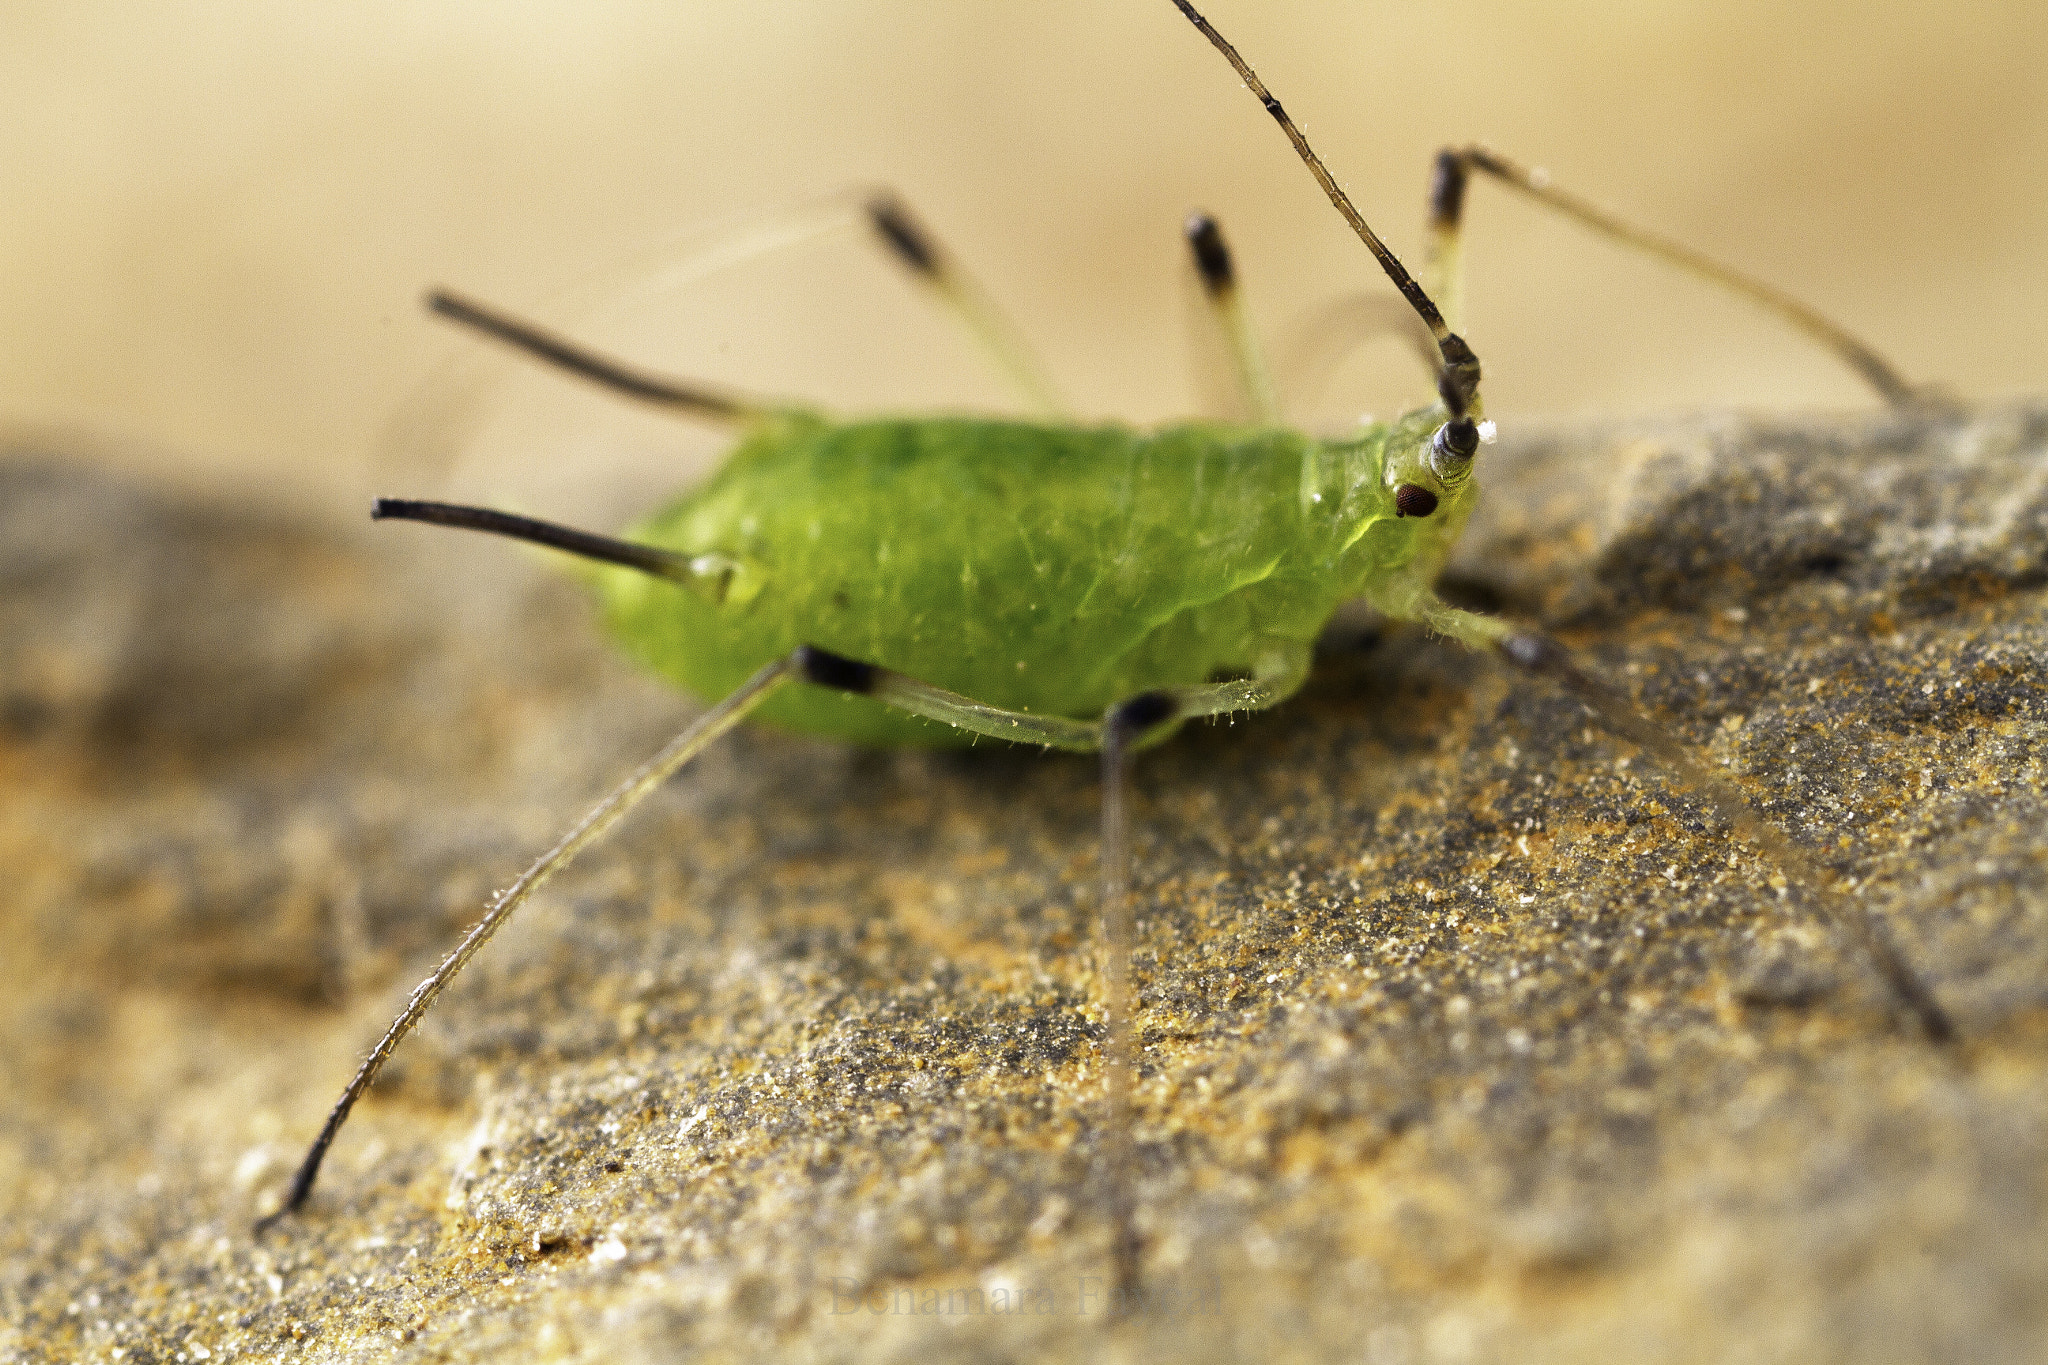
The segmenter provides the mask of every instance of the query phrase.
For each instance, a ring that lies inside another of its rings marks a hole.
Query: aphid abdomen
[[[1144,434],[1113,426],[1080,430],[964,419],[837,423],[798,414],[758,424],[709,483],[635,529],[630,538],[739,564],[730,592],[695,591],[624,569],[597,572],[610,623],[624,646],[649,667],[708,700],[723,696],[765,663],[804,643],[891,668],[1001,708],[1091,719],[1125,696],[1298,661],[1346,592],[1336,571],[1354,534],[1345,528],[1346,488],[1376,483],[1370,442],[1325,446],[1291,432],[1193,425]],[[763,705],[759,718],[790,728],[870,744],[949,744],[968,738],[859,698],[807,688],[786,690]],[[1304,498],[1304,461],[1328,491]]]

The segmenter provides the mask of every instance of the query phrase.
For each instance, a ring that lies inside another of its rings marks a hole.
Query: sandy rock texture
[[[1025,751],[873,755],[751,731],[724,742],[530,908],[450,991],[346,1130],[304,1215],[252,1236],[359,1053],[490,892],[695,710],[609,656],[574,592],[502,544],[407,526],[341,536],[166,497],[24,451],[0,464],[0,1358],[42,1361],[894,1360],[1879,1361],[2048,1359],[2048,465],[2048,407],[2011,406],[1952,417],[1700,421],[1532,436],[1488,450],[1489,503],[1451,577],[1459,598],[1547,624],[1726,770],[1880,922],[1960,1025],[1951,1050],[1918,1039],[1863,960],[1678,790],[1559,695],[1409,630],[1342,629],[1306,694],[1272,713],[1187,733],[1140,763],[1137,837],[1144,1056],[1137,1133],[1147,1304],[1106,1314],[1092,763]]]

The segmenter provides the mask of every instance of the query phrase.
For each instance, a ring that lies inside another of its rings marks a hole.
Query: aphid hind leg
[[[1452,608],[1430,597],[1418,604],[1410,617],[1473,648],[1496,653],[1523,672],[1551,680],[1579,702],[1606,731],[1648,752],[1670,776],[1689,789],[1738,838],[1752,844],[1800,890],[1811,912],[1837,933],[1849,937],[1878,974],[1891,997],[1930,1041],[1945,1045],[1956,1036],[1953,1022],[1927,985],[1897,951],[1881,924],[1836,890],[1826,872],[1777,825],[1757,814],[1734,781],[1714,768],[1686,742],[1644,714],[1624,692],[1604,682],[1574,660],[1562,644],[1538,632],[1514,627],[1499,619]]]
[[[1481,145],[1442,149],[1435,162],[1430,193],[1430,274],[1432,291],[1451,327],[1457,327],[1460,313],[1459,259],[1464,205],[1471,172],[1480,172],[1599,234],[1748,299],[1827,350],[1897,408],[1927,403],[1932,395],[1906,381],[1892,364],[1847,330],[1790,295],[1668,237],[1634,225],[1576,195],[1553,187],[1546,172],[1519,164]]]
[[[358,1099],[369,1089],[385,1062],[458,972],[529,897],[699,753],[739,723],[796,673],[794,657],[772,662],[686,728],[586,814],[570,831],[492,902],[484,914],[426,979],[413,990],[406,1004],[347,1085],[297,1171],[282,1206],[256,1223],[258,1233],[304,1205],[326,1154]]]

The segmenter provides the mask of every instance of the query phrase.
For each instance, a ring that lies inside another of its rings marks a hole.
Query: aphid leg
[[[1493,651],[1523,671],[1554,681],[1590,712],[1604,729],[1650,753],[1669,775],[1690,789],[1737,837],[1754,845],[1802,891],[1812,914],[1854,942],[1883,981],[1894,1002],[1908,1014],[1930,1041],[1944,1045],[1955,1037],[1955,1026],[1928,986],[1902,958],[1880,923],[1834,889],[1831,878],[1797,843],[1752,808],[1734,781],[1714,768],[1676,735],[1644,714],[1628,696],[1580,667],[1561,644],[1537,632],[1516,628],[1496,618],[1458,610],[1429,597],[1411,617],[1474,648]]]
[[[711,743],[739,723],[794,674],[792,658],[768,664],[724,700],[696,720],[599,803],[558,842],[499,896],[428,978],[413,990],[408,1002],[349,1082],[297,1171],[282,1206],[256,1223],[258,1234],[305,1203],[325,1155],[358,1099],[373,1083],[382,1066],[454,976],[529,897],[640,802]]]
[[[1102,970],[1106,1032],[1104,1051],[1108,1107],[1102,1156],[1111,1201],[1113,1306],[1120,1310],[1133,1303],[1139,1283],[1141,1242],[1136,1223],[1136,1169],[1132,1136],[1133,1042],[1131,964],[1136,938],[1135,913],[1129,896],[1130,866],[1128,795],[1130,749],[1146,732],[1172,720],[1174,700],[1166,693],[1146,693],[1116,706],[1104,718],[1102,729],[1101,864]]]
[[[1130,964],[1135,944],[1135,919],[1129,895],[1128,780],[1130,754],[1136,746],[1186,720],[1265,708],[1292,694],[1307,676],[1309,651],[1286,652],[1269,663],[1267,675],[1189,688],[1154,690],[1124,700],[1093,723],[995,708],[893,671],[805,646],[792,656],[805,681],[881,700],[909,712],[980,734],[1071,749],[1099,749],[1102,755],[1102,964],[1107,1118],[1102,1148],[1104,1180],[1111,1192],[1113,1311],[1126,1312],[1138,1303],[1140,1241],[1135,1208],[1136,1170],[1132,1153],[1131,1120],[1134,1061]]]
[[[1425,276],[1430,293],[1437,302],[1448,325],[1455,330],[1462,325],[1463,278],[1461,252],[1463,206],[1469,178],[1463,162],[1453,152],[1440,152],[1433,170],[1429,199],[1429,240],[1425,265]]]
[[[540,362],[559,368],[633,399],[724,424],[742,422],[768,411],[771,405],[720,387],[652,374],[605,355],[497,309],[446,290],[433,290],[425,297],[429,310],[521,351]]]
[[[1040,416],[1067,416],[1068,409],[1050,375],[1014,323],[913,214],[896,193],[882,189],[871,196],[865,206],[868,220],[883,245],[946,309],[955,315],[1023,398]]]
[[[1267,425],[1278,425],[1283,418],[1270,373],[1248,318],[1230,251],[1216,220],[1207,213],[1195,212],[1185,220],[1184,232],[1207,307],[1230,354],[1240,399],[1253,421]]]
[[[1470,172],[1479,171],[1592,230],[1630,248],[1662,260],[1690,274],[1748,298],[1835,355],[1895,408],[1926,404],[1933,396],[1910,383],[1871,347],[1806,304],[1752,276],[1725,265],[1673,239],[1633,225],[1575,195],[1553,187],[1546,171],[1521,165],[1481,145],[1440,151],[1436,162],[1430,198],[1433,287],[1444,314],[1456,326],[1458,244],[1465,193]]]
[[[1096,751],[1103,747],[1106,721],[1085,721],[995,707],[880,666],[847,661],[825,651],[808,647],[798,650],[807,681],[874,698],[902,710],[962,730],[1009,741],[1077,751]],[[1158,693],[1174,700],[1173,721],[1264,709],[1292,695],[1306,677],[1309,652],[1304,649],[1281,656],[1260,676]],[[819,671],[830,667],[853,670],[835,673]]]

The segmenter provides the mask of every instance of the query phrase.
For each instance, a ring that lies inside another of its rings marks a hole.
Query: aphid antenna
[[[1449,416],[1432,441],[1431,464],[1447,483],[1460,480],[1480,444],[1480,434],[1471,414],[1477,406],[1481,369],[1477,356],[1463,339],[1451,331],[1434,301],[1373,230],[1280,103],[1232,44],[1187,0],[1174,0],[1175,5],[1224,57],[1281,128],[1330,201],[1379,262],[1383,270],[1428,328],[1440,355],[1437,388]]]

